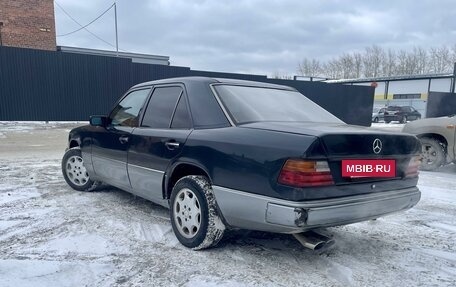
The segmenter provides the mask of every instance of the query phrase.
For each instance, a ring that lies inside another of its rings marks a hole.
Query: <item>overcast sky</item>
[[[406,49],[416,46],[427,47],[456,44],[456,4],[453,0],[433,1],[392,0],[386,1],[334,1],[248,0],[244,1],[230,0],[117,0],[119,48],[126,51],[170,56],[171,65],[187,66],[197,70],[255,73],[271,75],[276,72],[283,74],[294,75],[299,61],[305,57],[318,59],[324,61],[348,52],[360,51],[373,44],[379,45],[386,49]],[[90,22],[112,4],[114,0],[56,0],[64,9],[83,25]],[[58,45],[84,47],[109,50],[116,49],[82,30],[71,35],[56,38]],[[115,45],[114,9],[88,27],[89,30],[109,42]],[[55,5],[57,36],[80,28]]]

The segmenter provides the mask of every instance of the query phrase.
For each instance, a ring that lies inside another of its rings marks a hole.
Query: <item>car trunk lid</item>
[[[419,153],[420,149],[419,141],[413,136],[405,134],[343,124],[280,122],[260,122],[241,125],[245,128],[263,129],[281,132],[291,133],[316,136],[319,140],[319,144],[314,145],[314,150],[323,151],[327,160],[336,185],[357,182],[365,182],[389,180],[393,178],[367,177],[342,177],[342,162],[345,160],[372,160],[389,159],[395,161],[396,171],[396,175],[394,178],[400,179],[405,177],[410,160],[413,156]],[[306,158],[311,158],[316,154],[311,150],[302,155]]]

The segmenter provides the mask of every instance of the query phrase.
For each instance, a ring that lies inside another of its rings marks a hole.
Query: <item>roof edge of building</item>
[[[124,58],[152,60],[167,61],[169,62],[170,57],[161,55],[154,55],[138,53],[126,52],[119,52],[107,50],[94,49],[90,48],[75,47],[67,46],[57,46],[57,51],[63,52],[94,55],[105,56],[120,57]]]
[[[329,83],[361,83],[368,82],[383,81],[406,80],[428,79],[431,78],[447,78],[454,77],[453,73],[437,73],[435,74],[427,74],[409,75],[391,76],[383,77],[361,78],[347,79],[327,80],[324,82]]]

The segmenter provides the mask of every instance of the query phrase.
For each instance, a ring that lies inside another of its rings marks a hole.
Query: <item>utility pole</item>
[[[117,15],[116,0],[114,3],[115,20],[115,27],[116,43],[116,56],[118,57],[119,50],[118,47],[118,36],[117,19]]]
[[[451,91],[449,92],[453,93],[455,92],[456,80],[456,62],[454,63],[453,76],[453,84],[451,88]]]

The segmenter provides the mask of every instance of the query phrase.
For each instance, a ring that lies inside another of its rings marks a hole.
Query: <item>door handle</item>
[[[129,137],[127,136],[121,136],[119,137],[119,141],[121,144],[125,144],[128,143],[129,139]]]
[[[178,142],[172,141],[167,141],[169,142],[165,142],[166,147],[170,150],[173,150],[179,148],[180,144]]]

